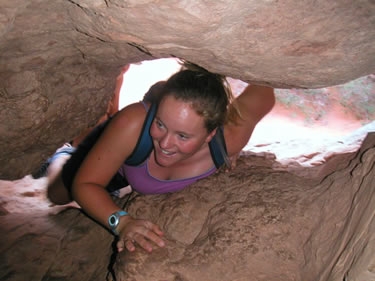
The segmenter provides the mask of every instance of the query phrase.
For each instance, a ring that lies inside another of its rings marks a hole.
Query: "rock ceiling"
[[[295,87],[312,88],[339,84],[375,72],[375,5],[373,1],[352,1],[348,0],[332,1],[256,1],[240,0],[229,3],[222,1],[172,1],[167,4],[156,0],[143,1],[107,0],[56,1],[40,0],[0,0],[0,117],[0,145],[3,149],[0,158],[2,165],[0,178],[13,179],[30,172],[59,145],[96,121],[103,112],[115,86],[115,80],[122,66],[134,62],[156,58],[175,56],[192,61],[216,72],[248,82],[265,83],[277,87]]]

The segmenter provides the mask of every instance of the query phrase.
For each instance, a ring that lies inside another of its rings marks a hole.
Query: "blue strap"
[[[209,143],[209,146],[212,158],[216,168],[219,168],[225,163],[228,168],[232,165],[231,164],[228,156],[222,127],[218,127],[216,133],[212,139]]]
[[[132,166],[136,166],[144,162],[147,158],[151,152],[153,148],[152,138],[150,134],[150,128],[157,110],[157,106],[156,104],[152,104],[146,116],[145,122],[144,122],[140,137],[139,138],[136,146],[134,150],[130,156],[126,159],[125,163],[128,165]]]

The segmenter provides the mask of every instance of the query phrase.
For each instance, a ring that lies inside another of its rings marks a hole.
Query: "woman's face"
[[[162,99],[159,105],[158,110],[150,130],[150,133],[153,139],[155,159],[158,164],[165,167],[168,167],[174,164],[189,158],[205,146],[204,145],[210,141],[215,132],[208,133],[204,125],[204,121],[203,117],[198,115],[192,107],[191,104],[176,99],[172,96],[167,96]]]

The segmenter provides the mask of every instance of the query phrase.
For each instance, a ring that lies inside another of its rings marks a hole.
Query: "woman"
[[[138,220],[120,209],[113,201],[106,189],[107,186],[118,188],[129,183],[133,189],[141,193],[160,193],[177,191],[198,180],[214,173],[222,162],[216,161],[215,153],[225,157],[225,151],[229,157],[237,155],[247,143],[256,125],[274,106],[274,98],[273,89],[262,86],[250,85],[233,101],[226,79],[201,69],[185,69],[175,74],[165,83],[157,95],[142,102],[129,105],[117,113],[105,127],[105,129],[94,136],[89,148],[78,148],[76,152],[84,151],[76,162],[74,154],[64,167],[62,177],[49,187],[48,194],[51,201],[57,204],[65,204],[74,199],[87,214],[119,236],[117,247],[120,252],[125,248],[133,252],[137,244],[150,252],[155,245],[164,247],[163,233],[158,226],[147,220]],[[140,142],[141,136],[147,135],[150,141],[150,147],[141,163],[130,163]],[[225,143],[220,145],[220,134],[223,130]]]

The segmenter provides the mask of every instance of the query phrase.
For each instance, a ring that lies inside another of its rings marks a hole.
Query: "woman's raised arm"
[[[269,87],[257,85],[248,85],[245,89],[236,99],[236,105],[238,108],[240,115],[235,122],[230,122],[224,126],[224,134],[229,156],[232,156],[238,154],[248,142],[256,125],[265,115],[271,111],[275,103],[274,89]]]

